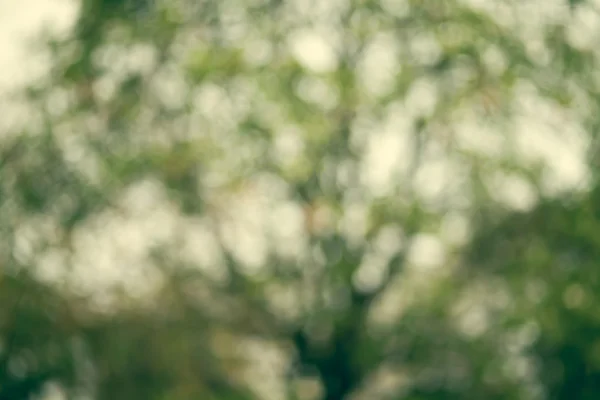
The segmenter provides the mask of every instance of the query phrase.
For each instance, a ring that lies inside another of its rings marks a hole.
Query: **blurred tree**
[[[544,384],[548,398],[557,399],[575,398],[582,399],[593,399],[599,392],[598,336],[600,327],[594,304],[599,282],[596,266],[598,247],[597,243],[598,189],[594,188],[590,193],[575,198],[543,201],[532,212],[507,215],[498,224],[482,226],[471,247],[470,258],[478,276],[498,276],[507,281],[512,310],[498,325],[506,325],[513,329],[525,329],[526,342],[524,352],[536,362],[537,373]]]
[[[48,75],[25,88],[19,100],[29,113],[20,130],[0,136],[0,399],[44,398],[54,386],[68,398],[119,399],[436,399],[592,399],[599,395],[600,349],[596,317],[597,254],[595,133],[599,126],[596,38],[600,19],[594,1],[566,1],[352,0],[327,2],[258,0],[150,1],[81,0],[78,19],[68,37],[44,37],[52,58]]]

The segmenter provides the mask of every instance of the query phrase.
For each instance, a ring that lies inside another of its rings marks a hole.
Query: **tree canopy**
[[[600,274],[600,212],[596,132],[600,126],[600,81],[597,76],[600,17],[597,0],[532,0],[293,0],[78,0],[79,14],[67,34],[42,32],[35,48],[50,60],[46,71],[9,99],[27,117],[0,135],[0,399],[307,400],[596,399],[600,394]]]

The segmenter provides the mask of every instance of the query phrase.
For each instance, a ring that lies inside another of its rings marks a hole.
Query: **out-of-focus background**
[[[600,125],[600,2],[593,0],[21,0],[0,2],[0,400],[125,399],[156,400],[303,400],[600,399],[600,197],[597,136]]]

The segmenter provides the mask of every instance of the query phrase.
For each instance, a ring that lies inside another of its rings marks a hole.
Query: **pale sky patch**
[[[306,68],[317,73],[333,72],[338,66],[338,59],[334,47],[327,41],[325,37],[317,32],[309,30],[301,30],[292,34],[289,39],[292,53],[299,63]]]
[[[0,0],[0,65],[2,65],[2,74],[0,74],[0,94],[7,89],[11,89],[18,85],[22,84],[34,74],[39,67],[39,55],[35,56],[27,49],[30,42],[40,29],[46,26],[53,32],[62,33],[69,29],[74,20],[77,10],[75,1],[59,0],[24,0],[18,1]]]

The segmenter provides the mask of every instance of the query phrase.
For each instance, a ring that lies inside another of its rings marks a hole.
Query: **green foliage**
[[[475,2],[454,0],[356,1],[144,1],[82,0],[76,23],[67,37],[44,37],[51,57],[50,73],[23,89],[20,99],[29,112],[19,131],[0,136],[0,399],[42,398],[57,386],[66,398],[179,400],[184,399],[247,400],[256,399],[594,399],[600,395],[600,321],[598,314],[600,235],[595,134],[599,126],[597,51],[592,40],[600,31],[581,22],[599,19],[594,1],[554,1],[548,11],[535,1]],[[564,170],[582,172],[565,184]],[[580,152],[566,162],[569,146]],[[553,145],[557,150],[549,157],[543,147]]]

